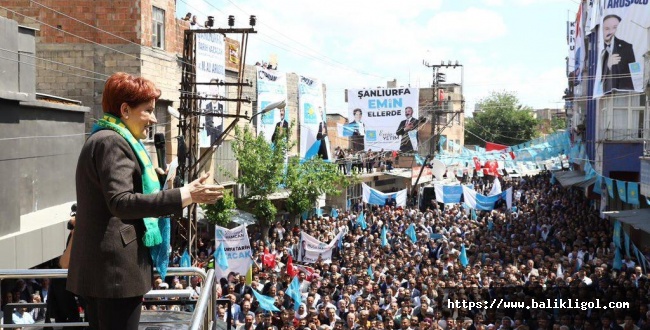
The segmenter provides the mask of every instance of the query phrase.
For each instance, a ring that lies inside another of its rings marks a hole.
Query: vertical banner
[[[420,119],[418,106],[419,98],[419,88],[380,88],[378,89],[348,90],[348,104],[349,112],[347,125],[355,131],[352,137],[354,150],[397,150],[403,152],[417,152],[418,146],[418,131],[425,119]],[[364,137],[355,141],[355,136]]]
[[[584,26],[583,3],[581,3],[578,9],[575,21],[569,23],[574,28],[570,29],[571,34],[569,36],[569,81],[574,86],[579,86],[582,80],[582,75],[585,57],[586,55]],[[573,91],[577,96],[581,96],[582,89],[578,88]]]
[[[326,112],[324,106],[324,100],[322,84],[320,80],[306,77],[300,75],[298,88],[299,110],[300,134],[300,158],[311,158],[315,155],[307,155],[308,151],[317,143],[319,144],[316,149],[317,155],[326,160],[331,159],[331,152],[329,146],[329,142],[327,129]]]
[[[221,81],[225,81],[225,38],[222,34],[214,33],[195,33],[196,71],[196,83],[215,83]],[[210,146],[219,136],[223,131],[223,116],[213,116],[216,114],[223,115],[225,105],[223,101],[216,100],[216,98],[225,97],[225,86],[209,85],[199,85],[196,86],[197,92],[200,96],[207,99],[200,100],[199,107],[206,115],[200,117],[200,126],[204,128],[199,135],[199,147],[205,148]]]
[[[648,50],[648,32],[647,28],[650,24],[650,5],[648,0],[634,1],[611,1],[604,1],[603,13],[600,20],[597,67],[594,94],[594,99],[616,90],[621,91],[630,91],[643,92],[645,87],[643,82],[644,64],[644,55]]]
[[[251,250],[248,233],[245,225],[241,225],[235,228],[229,229],[215,225],[215,246],[223,246],[225,251],[228,268],[215,267],[216,278],[219,279],[223,277],[227,277],[229,273],[233,272],[241,275],[245,275],[252,263],[252,259]]]
[[[275,103],[287,100],[287,92],[286,73],[265,69],[261,67],[256,67],[257,73],[257,114],[263,111],[269,106]],[[289,110],[286,106],[282,109],[273,109],[258,116],[257,133],[262,134],[268,142],[274,143],[281,129],[285,129],[288,135],[290,122],[289,115]]]

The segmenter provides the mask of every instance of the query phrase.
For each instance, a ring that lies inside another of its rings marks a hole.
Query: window
[[[154,6],[152,14],[152,47],[163,49],[165,48],[165,42],[164,38],[165,34],[165,10],[161,9]]]
[[[614,94],[605,104],[608,108],[603,108],[606,118],[603,122],[603,128],[605,132],[605,138],[609,140],[619,140],[642,139],[647,128],[644,127],[644,120],[646,119],[644,115],[646,99],[644,94]]]

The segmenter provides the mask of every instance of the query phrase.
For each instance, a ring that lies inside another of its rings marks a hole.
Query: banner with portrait
[[[228,266],[225,270],[220,267],[215,267],[216,277],[218,279],[226,276],[232,272],[243,275],[246,274],[253,261],[248,233],[245,225],[241,225],[235,228],[229,229],[215,225],[215,246],[218,247],[223,244],[226,255]]]
[[[647,28],[650,24],[650,5],[648,0],[621,0],[617,1],[603,1],[603,12],[600,18],[597,67],[595,79],[594,99],[614,91],[630,91],[643,92],[645,87],[644,80],[644,55],[648,50],[648,32]]]
[[[280,109],[276,108],[270,109],[273,105],[283,101],[287,104],[287,82],[285,73],[274,70],[265,69],[260,66],[256,67],[257,87],[257,106],[256,113],[263,113],[257,117],[257,134],[263,134],[268,142],[274,143],[281,130],[284,129],[289,139],[289,129],[290,125],[289,110],[287,106]]]
[[[419,88],[378,88],[376,89],[354,89],[348,90],[348,105],[349,113],[347,126],[354,132],[351,137],[353,150],[395,150],[403,152],[417,152],[418,146],[418,131],[424,122],[419,116]]]
[[[326,263],[331,263],[332,254],[343,234],[343,232],[339,232],[329,243],[325,243],[306,233],[302,232],[300,239],[300,247],[298,257],[298,261],[306,263],[316,263],[319,259]]]
[[[581,3],[578,9],[575,20],[568,22],[569,26],[569,30],[568,41],[569,45],[568,74],[569,81],[572,86],[579,86],[582,80],[582,73],[585,72],[584,68],[585,56],[586,58],[584,15],[583,4]],[[581,96],[582,89],[578,88],[574,90],[575,96]]]
[[[196,83],[215,83],[221,81],[225,81],[225,38],[222,34],[216,33],[195,33],[196,55]],[[207,148],[220,136],[223,131],[223,117],[214,115],[223,115],[225,107],[225,102],[216,100],[216,98],[225,97],[225,86],[209,85],[204,85],[198,84],[196,87],[197,92],[202,98],[199,103],[199,108],[205,115],[200,117],[200,127],[203,127],[199,134],[199,146],[203,148]]]
[[[326,160],[331,159],[331,153],[329,145],[326,116],[324,104],[323,87],[321,81],[317,79],[300,76],[298,88],[299,111],[300,133],[300,141],[299,150],[301,158],[310,158],[317,155]],[[316,154],[309,154],[311,150]]]

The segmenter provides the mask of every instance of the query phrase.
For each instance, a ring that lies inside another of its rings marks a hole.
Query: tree
[[[278,190],[284,179],[286,152],[290,149],[292,144],[288,143],[284,130],[279,131],[280,135],[275,145],[268,143],[262,134],[256,137],[248,126],[243,129],[235,126],[235,137],[232,149],[239,165],[239,175],[236,182],[246,187],[247,195],[243,201],[258,221],[264,238],[267,237],[270,226],[275,220],[277,210],[269,199],[270,195]]]
[[[485,145],[483,140],[505,145],[514,145],[534,139],[540,133],[536,130],[539,121],[532,116],[532,108],[520,104],[518,99],[514,93],[505,92],[494,92],[489,96],[481,100],[477,106],[482,110],[475,114],[473,118],[468,118],[465,123],[465,145]]]
[[[215,224],[224,227],[230,223],[230,219],[236,206],[234,197],[230,190],[225,190],[223,198],[219,200],[213,204],[206,204],[201,206],[205,211],[207,220],[210,224],[215,225]]]
[[[319,157],[314,157],[303,162],[297,157],[290,158],[286,180],[286,185],[290,192],[285,205],[286,209],[294,219],[304,212],[313,209],[317,200],[321,195],[326,194],[338,195],[355,179],[352,177],[347,177],[338,170],[338,166],[334,163],[327,162]]]

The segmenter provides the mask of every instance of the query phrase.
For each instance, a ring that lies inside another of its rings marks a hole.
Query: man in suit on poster
[[[621,17],[614,15],[606,15],[603,20],[603,29],[604,49],[602,53],[602,69],[601,80],[603,93],[609,93],[612,89],[627,90],[634,90],[634,86],[631,77],[629,64],[636,62],[632,44],[629,43],[616,37],[616,33],[618,26],[621,21]]]
[[[280,113],[280,121],[277,123],[275,128],[271,139],[274,144],[277,142],[277,138],[281,135],[280,129],[283,129],[285,134],[285,138],[289,139],[288,138],[289,132],[289,124],[285,117],[285,110],[286,109],[283,108],[279,109]]]
[[[413,110],[410,106],[405,108],[406,120],[401,121],[395,134],[401,136],[400,151],[403,152],[413,152],[414,150],[409,134],[410,131],[415,130],[417,131],[419,124],[419,120],[413,117]]]

